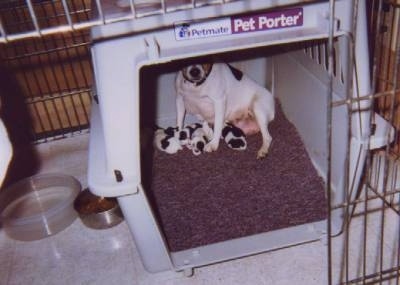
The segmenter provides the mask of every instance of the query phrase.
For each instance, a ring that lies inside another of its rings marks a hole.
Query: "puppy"
[[[225,123],[225,126],[222,131],[222,138],[231,149],[238,150],[245,150],[247,147],[246,137],[244,133],[240,128],[236,127],[232,124],[228,123]]]
[[[154,146],[161,151],[165,152],[169,154],[173,154],[183,149],[178,138],[178,128],[175,128],[169,127],[165,129],[161,128],[156,129],[153,142]]]
[[[262,158],[267,155],[272,138],[268,130],[268,124],[274,119],[275,113],[275,108],[273,95],[269,91],[252,80],[240,71],[225,63],[216,63],[212,64],[196,64],[188,66],[179,71],[175,82],[176,92],[177,126],[181,130],[183,126],[185,113],[195,114],[204,123],[203,128],[207,131],[212,124],[214,133],[212,140],[205,147],[205,151],[209,152],[214,151],[218,148],[224,125],[224,122],[229,122],[243,130],[246,135],[261,132],[262,138],[262,144],[257,154],[257,158]]]
[[[178,136],[180,143],[182,146],[189,145],[193,134],[197,129],[202,128],[202,125],[199,123],[193,123],[195,124],[188,125],[179,131],[179,136]]]
[[[189,149],[191,149],[193,154],[195,155],[199,155],[204,152],[205,145],[209,142],[212,137],[212,133],[208,132],[202,127],[195,129],[191,136],[190,142],[188,146]],[[198,125],[202,126],[199,124],[198,124]]]

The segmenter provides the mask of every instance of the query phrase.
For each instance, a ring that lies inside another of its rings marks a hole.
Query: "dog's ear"
[[[164,130],[164,131],[167,136],[174,136],[175,130],[175,128],[171,127],[169,127]]]
[[[212,68],[212,65],[214,64],[210,63],[205,63],[201,65],[203,66],[202,67],[206,74],[208,74]]]

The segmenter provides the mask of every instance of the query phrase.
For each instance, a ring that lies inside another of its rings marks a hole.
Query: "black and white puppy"
[[[238,150],[244,150],[247,148],[247,144],[246,137],[245,133],[239,128],[230,123],[225,123],[225,126],[222,131],[222,138],[231,149]]]
[[[184,146],[186,146],[190,144],[193,134],[197,129],[202,128],[202,125],[199,123],[193,123],[195,124],[188,125],[179,131],[179,138],[178,136],[181,145]]]
[[[275,108],[273,95],[266,89],[258,84],[240,71],[225,63],[216,63],[212,64],[196,64],[188,66],[179,71],[175,83],[176,90],[177,124],[180,130],[183,128],[185,113],[193,114],[206,124],[202,125],[206,132],[213,126],[214,135],[210,142],[204,148],[206,152],[217,151],[225,122],[229,122],[243,130],[246,135],[261,132],[262,138],[262,144],[257,154],[257,158],[262,158],[267,155],[272,138],[268,130],[268,124],[274,119],[275,113]]]
[[[155,147],[161,151],[165,152],[169,154],[173,154],[177,152],[182,149],[178,136],[178,128],[169,127],[165,129],[161,128],[157,128],[154,134],[154,138],[153,143]]]
[[[204,128],[200,127],[195,130],[192,134],[189,146],[188,147],[193,151],[191,152],[195,155],[199,155],[204,152],[205,145],[209,142],[213,135],[208,132],[206,132]]]
[[[187,146],[187,148],[191,150],[193,154],[197,156],[204,152],[204,148],[207,143],[211,140],[212,136],[212,130],[207,128],[207,132],[203,127],[201,123],[195,123],[190,125],[185,126],[179,133],[179,140],[182,146]]]

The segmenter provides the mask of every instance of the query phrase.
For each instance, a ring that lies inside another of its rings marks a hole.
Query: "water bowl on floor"
[[[89,189],[85,189],[77,197],[74,202],[74,207],[83,223],[85,225],[90,228],[95,229],[103,229],[110,228],[117,225],[123,221],[123,215],[116,199],[115,198],[101,197],[95,195],[91,193]]]
[[[3,227],[8,236],[14,239],[25,241],[29,241],[41,239],[56,234],[69,226],[78,216],[73,207],[73,202],[81,190],[81,185],[79,181],[72,176],[61,174],[39,174],[21,180],[10,186],[4,189],[0,193],[0,219]]]

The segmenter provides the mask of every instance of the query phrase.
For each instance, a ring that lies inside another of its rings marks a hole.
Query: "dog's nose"
[[[193,67],[189,72],[192,77],[195,78],[199,77],[200,73],[200,69],[196,67]]]
[[[204,151],[205,144],[204,143],[200,141],[200,142],[197,143],[196,146],[199,151],[202,152]]]

